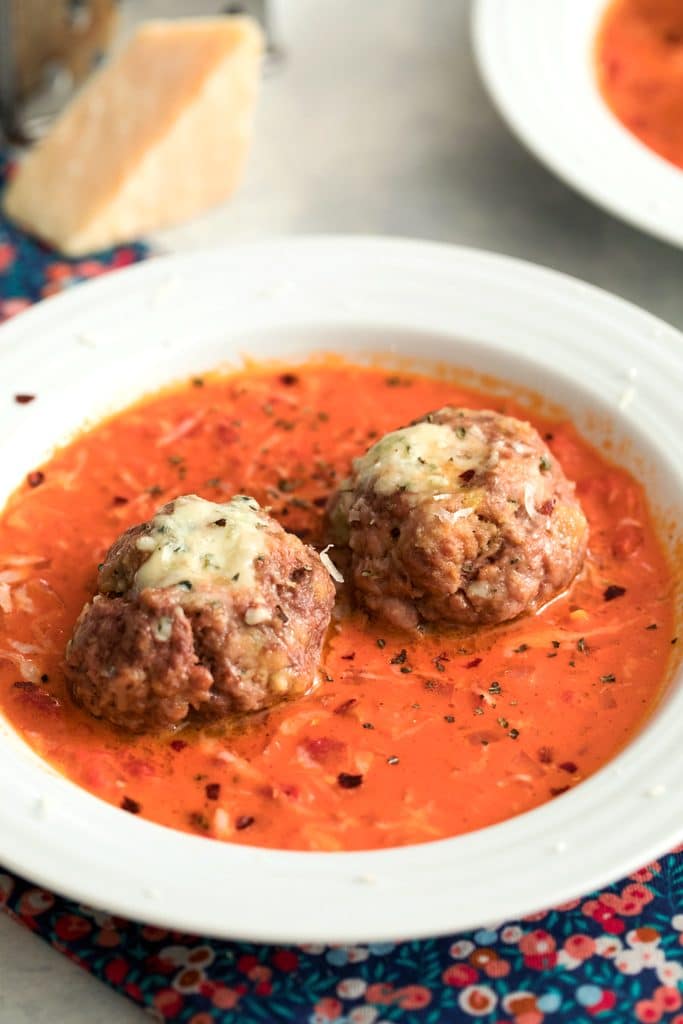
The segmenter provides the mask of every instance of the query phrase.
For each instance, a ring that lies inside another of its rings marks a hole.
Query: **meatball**
[[[264,513],[252,498],[239,495],[223,505],[191,495],[180,497],[163,507],[150,521],[131,528],[114,543],[99,571],[98,594],[83,608],[66,651],[67,680],[74,700],[95,716],[135,732],[176,726],[189,718],[216,718],[260,709],[304,692],[312,686],[334,600],[334,586],[318,554]]]
[[[400,628],[412,630],[424,623],[467,626],[501,622],[537,608],[567,587],[583,563],[587,540],[587,522],[569,481],[531,424],[487,410],[476,411],[446,407],[382,438],[354,463],[352,475],[333,496],[327,509],[332,542],[348,549],[349,579],[357,604]]]

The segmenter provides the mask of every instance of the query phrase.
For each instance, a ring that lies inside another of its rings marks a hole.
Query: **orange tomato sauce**
[[[305,697],[227,725],[213,725],[154,736],[128,736],[74,706],[64,685],[63,651],[80,608],[95,590],[97,565],[115,537],[177,494],[191,492],[219,501],[237,492],[252,494],[287,527],[314,544],[321,544],[324,501],[352,462],[378,436],[446,403],[493,408],[528,418],[514,401],[465,389],[456,380],[385,371],[332,360],[283,369],[253,366],[229,376],[210,375],[151,396],[77,437],[34,472],[9,500],[0,523],[0,709],[31,747],[77,784],[117,806],[173,828],[243,844],[309,850],[380,848],[443,838],[493,824],[537,806],[575,787],[617,753],[642,725],[658,699],[672,647],[672,577],[654,531],[642,486],[585,442],[571,424],[530,416],[577,487],[592,529],[586,568],[568,592],[538,613],[499,627],[411,639],[356,614],[338,610],[329,633],[318,687]],[[339,783],[342,773],[361,778],[351,789]]]
[[[615,0],[607,9],[597,37],[596,54],[599,85],[604,99],[617,118],[646,145],[673,164],[683,168],[683,5],[680,0]]]

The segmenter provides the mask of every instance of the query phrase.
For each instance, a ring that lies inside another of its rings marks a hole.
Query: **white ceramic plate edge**
[[[668,783],[683,766],[678,721],[683,720],[683,695],[678,691],[629,750],[576,791],[540,809],[480,833],[415,847],[355,854],[305,854],[232,847],[167,830],[116,811],[43,768],[0,729],[0,860],[44,885],[119,914],[181,929],[262,941],[352,941],[430,935],[521,915],[582,893],[631,870],[683,838],[683,795]],[[84,355],[83,373],[96,373],[121,333],[121,353],[136,342],[136,322],[160,333],[149,338],[154,352],[177,352],[172,339],[163,348],[161,326],[171,334],[183,316],[197,321],[196,338],[207,332],[218,307],[244,331],[250,318],[271,330],[282,324],[327,325],[327,331],[387,327],[497,343],[502,356],[514,357],[521,339],[532,339],[539,368],[556,363],[560,375],[595,354],[596,386],[617,401],[621,370],[648,348],[639,395],[621,418],[634,425],[643,417],[657,425],[657,443],[669,448],[681,427],[681,409],[672,403],[683,366],[683,340],[677,332],[626,303],[562,275],[502,257],[438,245],[389,240],[312,238],[250,245],[154,261],[85,286],[31,310],[0,330],[3,388],[23,390],[39,376],[49,385],[56,371],[48,353],[57,347],[62,362]],[[173,274],[184,280],[183,307],[175,316],[149,304],[156,291]],[[20,409],[0,393],[0,432],[39,420],[39,403]],[[74,349],[74,334],[91,329],[98,338],[95,349]],[[604,352],[592,341],[591,330],[612,339]],[[107,327],[113,307],[120,311],[118,323]],[[576,333],[576,352],[561,347]],[[221,295],[215,296],[215,281],[226,281]]]
[[[471,29],[474,51],[483,81],[494,104],[519,140],[547,167],[579,193],[627,223],[673,245],[683,246],[683,173],[647,147],[615,118],[600,96],[593,69],[594,31],[608,0],[516,0],[514,6],[506,0],[476,0],[472,10]],[[563,61],[559,55],[552,69],[543,79],[533,48],[526,49],[521,27],[537,28],[544,33],[549,49],[558,39],[567,17],[570,25],[580,23],[581,27],[571,39],[570,74],[562,78]],[[557,123],[566,127],[564,134],[550,127],[550,121],[535,109],[527,83],[521,83],[520,67],[524,64],[530,77],[537,71],[544,104],[553,107]],[[569,96],[579,112],[575,122],[569,109]],[[514,17],[518,26],[507,32]]]

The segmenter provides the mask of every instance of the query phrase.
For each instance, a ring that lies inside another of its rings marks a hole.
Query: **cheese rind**
[[[45,138],[28,153],[6,193],[3,206],[10,217],[69,256],[78,256],[125,241],[191,216],[229,197],[241,178],[250,140],[262,49],[262,35],[256,23],[244,16],[151,22],[142,25],[125,48],[64,111]]]

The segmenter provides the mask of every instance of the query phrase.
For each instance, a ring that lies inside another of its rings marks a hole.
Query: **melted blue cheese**
[[[458,476],[470,469],[477,471],[486,468],[489,462],[490,450],[481,431],[475,426],[461,431],[442,424],[423,422],[389,433],[369,449],[367,453],[353,462],[357,482],[363,488],[384,496],[400,492],[419,495],[434,495],[441,491],[449,492],[460,487]]]
[[[193,586],[238,583],[242,588],[254,585],[254,562],[266,554],[268,522],[255,499],[239,495],[224,503],[215,503],[191,494],[175,499],[172,511],[159,513],[152,519],[150,532],[140,536],[135,543],[139,551],[150,554],[134,576],[134,590],[139,591],[149,587],[162,588],[187,583]]]

